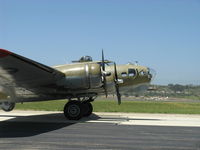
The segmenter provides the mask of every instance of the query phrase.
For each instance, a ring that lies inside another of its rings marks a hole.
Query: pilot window
[[[128,69],[128,74],[130,77],[134,77],[136,74],[136,73],[135,69]]]
[[[125,72],[123,72],[121,73],[122,77],[126,77],[127,75],[127,73]]]

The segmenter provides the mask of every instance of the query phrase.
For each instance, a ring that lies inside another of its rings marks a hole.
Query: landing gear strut
[[[87,117],[91,115],[93,111],[93,108],[91,103],[90,102],[94,100],[90,99],[89,100],[81,102],[82,101],[72,100],[70,101],[65,105],[64,110],[64,114],[67,119],[72,120],[78,120],[82,118],[83,117]]]

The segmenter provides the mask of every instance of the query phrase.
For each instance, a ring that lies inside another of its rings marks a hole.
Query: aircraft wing
[[[28,89],[33,92],[40,95],[50,93],[56,89],[60,88],[57,84],[59,80],[63,79],[65,76],[63,73],[55,69],[42,64],[24,57],[6,50],[2,49],[0,49],[0,86],[6,86],[21,87],[27,89]]]

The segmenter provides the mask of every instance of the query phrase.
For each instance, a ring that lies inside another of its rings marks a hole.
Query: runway
[[[7,113],[0,110],[0,149],[7,150],[32,150],[45,149],[60,150],[64,149],[71,150],[82,150],[86,149],[95,150],[124,150],[128,149],[145,150],[187,150],[200,150],[200,115],[177,115],[153,114],[123,113],[94,113],[91,117],[83,119],[79,121],[70,121],[66,120],[61,112],[24,111],[15,111]]]

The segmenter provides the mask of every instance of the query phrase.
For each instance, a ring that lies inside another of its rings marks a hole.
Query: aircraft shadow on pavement
[[[0,122],[0,138],[9,138],[24,137],[28,137],[45,133],[60,129],[74,124],[82,122],[82,123],[91,120],[96,120],[100,118],[100,117],[94,114],[93,113],[90,117],[84,118],[79,121],[72,121],[66,120],[66,119],[62,113],[56,113],[54,114],[35,115],[31,116],[12,116],[6,115],[1,116],[0,114],[0,117],[15,117],[15,118]]]

